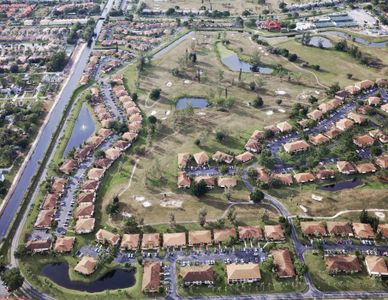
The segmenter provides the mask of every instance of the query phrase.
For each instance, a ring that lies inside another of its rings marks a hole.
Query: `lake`
[[[122,289],[130,287],[135,284],[135,270],[115,269],[107,273],[100,278],[93,282],[88,283],[84,282],[76,281],[71,281],[69,275],[69,267],[67,263],[54,263],[43,266],[41,273],[60,286],[69,289],[93,293],[94,292],[99,292],[107,290],[111,290]]]
[[[218,46],[221,54],[221,62],[226,66],[232,71],[237,72],[241,71],[246,73],[251,72],[257,72],[263,74],[270,74],[274,71],[273,70],[272,68],[264,67],[255,67],[248,63],[241,60],[240,59],[237,54],[227,48],[219,43],[219,44],[216,45]]]
[[[362,184],[362,180],[358,178],[354,178],[354,179],[346,181],[343,181],[327,185],[321,186],[320,189],[322,190],[329,191],[333,192],[345,189],[353,188]]]
[[[209,104],[207,99],[203,98],[185,97],[178,99],[176,106],[176,109],[179,110],[186,108],[190,105],[194,108],[204,108],[208,106]]]
[[[69,140],[63,153],[63,157],[66,157],[69,152],[72,148],[76,148],[83,144],[95,131],[96,128],[94,120],[91,115],[89,110],[85,104],[83,104],[76,120]]]
[[[370,42],[360,37],[352,36],[352,35],[337,31],[326,31],[328,32],[323,32],[320,34],[333,35],[338,36],[345,39],[349,40],[353,40],[358,43],[372,47],[381,48],[383,48],[387,46],[388,45],[388,41],[378,42]]]
[[[333,46],[333,45],[329,39],[317,36],[312,36],[309,43],[310,46],[319,47],[321,43],[322,48],[332,48]]]

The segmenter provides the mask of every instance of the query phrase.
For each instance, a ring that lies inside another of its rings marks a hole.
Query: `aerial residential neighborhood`
[[[197,299],[388,299],[388,7],[385,1],[234,0],[114,0],[60,1],[10,0],[0,4],[0,299]]]

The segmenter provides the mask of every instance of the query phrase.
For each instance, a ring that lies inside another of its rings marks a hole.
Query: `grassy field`
[[[314,284],[316,288],[322,291],[386,291],[388,288],[388,281],[379,279],[377,278],[369,277],[364,263],[362,261],[362,272],[355,274],[330,276],[326,269],[324,261],[322,257],[317,255],[313,255],[312,252],[305,252],[305,261],[308,267]]]
[[[304,46],[293,38],[277,38],[273,39],[269,39],[270,44],[277,47],[287,48],[290,52],[295,53],[304,61],[308,62],[311,65],[319,65],[321,70],[319,72],[315,72],[321,82],[328,85],[338,82],[343,86],[349,85],[361,80],[368,79],[373,80],[377,78],[386,76],[386,68],[384,67],[380,69],[369,68],[361,64],[345,52],[340,52],[335,50],[315,48],[313,47]],[[388,63],[388,50],[381,48],[373,48],[357,44],[362,52],[367,53],[381,60],[381,63],[386,66]],[[348,73],[353,75],[351,80],[346,77]],[[333,37],[329,37],[334,41],[338,41],[339,39]],[[350,41],[348,44],[352,44]]]

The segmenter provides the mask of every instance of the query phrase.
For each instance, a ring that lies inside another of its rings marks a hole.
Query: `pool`
[[[69,267],[67,263],[51,263],[43,266],[41,273],[60,286],[69,289],[93,293],[108,290],[113,290],[127,288],[132,286],[136,283],[135,276],[135,270],[117,269],[112,270],[93,282],[89,282],[89,283],[77,281],[72,281],[69,276]]]
[[[320,47],[320,44],[322,48],[332,48],[333,46],[333,45],[329,39],[317,36],[313,36],[315,37],[311,37],[309,44],[311,46],[316,47]]]
[[[203,98],[188,97],[179,98],[176,104],[176,109],[179,110],[187,108],[190,104],[193,108],[204,108],[208,106],[209,104],[207,99]]]
[[[354,179],[346,181],[343,181],[327,185],[321,186],[320,189],[322,190],[334,192],[336,191],[340,191],[340,190],[353,188],[362,184],[363,183],[361,179],[358,178],[354,178]]]

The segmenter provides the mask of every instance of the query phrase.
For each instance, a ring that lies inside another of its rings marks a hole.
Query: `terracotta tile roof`
[[[333,170],[327,169],[322,169],[317,171],[316,177],[320,180],[325,180],[336,177],[335,176],[335,172]]]
[[[113,161],[111,159],[105,158],[99,158],[101,159],[97,159],[94,163],[94,166],[97,168],[102,169],[106,169],[110,167]]]
[[[359,82],[358,82],[353,85],[357,88],[362,89],[360,90],[367,89],[368,89],[374,86],[374,82],[370,80],[364,80]]]
[[[387,169],[388,167],[388,154],[383,154],[385,155],[382,155],[376,158],[375,162],[379,167],[383,169]]]
[[[345,119],[342,119],[337,122],[336,121],[336,126],[339,130],[344,131],[352,127],[354,123],[354,122],[349,119],[343,118]]]
[[[310,146],[306,141],[302,140],[298,140],[293,142],[287,143],[283,145],[284,150],[288,153],[290,153],[307,150]]]
[[[54,251],[60,253],[66,252],[70,252],[72,249],[75,241],[75,237],[63,236],[59,237],[58,237],[55,243],[54,247]]]
[[[236,237],[236,232],[235,228],[227,228],[223,229],[216,229],[213,231],[214,235],[214,242],[218,243],[222,242],[226,242],[230,240],[231,239],[229,238]]]
[[[158,233],[145,233],[147,234],[143,234],[142,241],[142,246],[141,244],[142,249],[154,249],[159,248],[160,244],[160,234]]]
[[[273,177],[278,180],[284,185],[291,185],[293,182],[292,175],[290,174],[275,174]]]
[[[265,168],[259,167],[256,169],[257,173],[257,179],[262,182],[268,182],[270,178],[269,173]]]
[[[378,276],[384,275],[382,276],[388,275],[388,268],[386,263],[383,257],[379,256],[366,256],[365,258],[365,262],[367,267],[368,273],[371,275],[380,275]]]
[[[361,174],[372,173],[376,172],[376,168],[373,163],[360,163],[362,164],[357,164],[356,166],[357,172]]]
[[[259,142],[257,140],[253,139],[249,139],[247,143],[245,145],[245,150],[255,153],[257,153],[261,152],[261,146]]]
[[[366,238],[364,239],[372,238],[374,237],[374,233],[372,228],[371,225],[362,223],[353,223],[353,230],[356,237],[361,238]]]
[[[219,151],[217,151],[212,157],[213,160],[217,162],[223,162],[228,164],[232,163],[233,159],[233,156],[223,152]]]
[[[252,133],[252,134],[250,138],[250,139],[254,139],[259,141],[260,140],[264,139],[265,132],[264,131],[256,130]]]
[[[50,209],[46,210],[41,210],[38,215],[37,219],[34,225],[34,227],[39,228],[50,228],[51,226],[51,224],[55,211],[54,209]]]
[[[93,168],[89,170],[87,174],[88,179],[92,179],[97,180],[101,179],[103,176],[105,171],[104,170],[104,169],[97,168]]]
[[[131,142],[135,139],[137,138],[137,133],[131,132],[125,132],[122,136],[122,138],[130,142]]]
[[[189,177],[187,176],[186,172],[179,172],[178,175],[177,184],[178,188],[186,188],[190,187],[191,183],[191,181]]]
[[[294,177],[297,183],[302,183],[311,182],[315,180],[315,176],[311,173],[307,172],[303,173],[298,173],[294,175]]]
[[[88,256],[83,256],[80,262],[76,265],[74,269],[75,271],[84,275],[89,275],[93,273],[94,272],[97,265],[97,261],[92,257]]]
[[[53,183],[51,189],[54,193],[61,194],[62,194],[65,188],[65,183],[66,185],[67,180],[66,178],[62,178],[58,177],[56,178],[55,178]]]
[[[381,102],[381,101],[380,97],[372,96],[373,97],[369,97],[367,100],[368,104],[372,106],[378,106]]]
[[[189,160],[190,156],[190,154],[188,153],[178,153],[178,167],[181,168],[186,168],[188,160]]]
[[[380,79],[376,79],[376,84],[380,87],[386,87],[388,85],[388,81],[387,80],[383,78],[378,78]]]
[[[293,128],[291,124],[290,124],[286,121],[279,123],[276,125],[278,129],[282,132],[288,132],[293,130]]]
[[[234,177],[222,177],[218,178],[218,186],[223,188],[226,187],[226,188],[235,187],[237,184],[237,179]]]
[[[377,230],[377,232],[380,232],[381,231],[384,238],[388,238],[388,224],[379,224]]]
[[[326,136],[320,133],[314,136],[310,136],[309,141],[314,145],[319,145],[329,141],[330,139]]]
[[[189,231],[188,237],[189,241],[189,245],[205,244],[209,244],[212,242],[211,235],[211,231],[209,230],[201,230],[199,231]]]
[[[198,176],[194,178],[195,182],[205,181],[205,182],[207,186],[212,188],[213,187],[216,185],[216,181],[215,177],[211,176]]]
[[[243,152],[245,153],[240,154],[235,157],[236,160],[240,162],[246,162],[252,160],[254,156],[252,153],[248,152]]]
[[[351,225],[347,222],[335,222],[331,221],[333,222],[327,222],[327,229],[329,234],[334,235],[353,235],[353,233]]]
[[[203,165],[207,163],[208,163],[209,159],[209,158],[205,151],[204,153],[203,151],[201,152],[196,153],[193,155],[195,160],[198,166],[199,165]]]
[[[84,219],[78,219],[75,226],[75,232],[78,234],[89,233],[93,231],[94,230],[95,222],[95,218],[88,218]]]
[[[86,143],[92,146],[94,147],[92,148],[96,148],[102,143],[103,139],[102,137],[94,135],[87,139]]]
[[[337,98],[332,98],[334,99],[328,100],[330,101],[326,102],[334,108],[336,108],[342,105],[343,103],[343,101],[342,100]]]
[[[317,121],[321,119],[323,115],[321,111],[316,109],[316,110],[313,111],[307,114],[307,117],[313,120]]]
[[[272,250],[271,253],[273,257],[274,261],[275,269],[278,277],[280,278],[284,278],[291,277],[295,276],[295,271],[294,267],[292,263],[291,257],[288,249],[282,249],[278,250]]]
[[[349,91],[343,90],[341,90],[337,92],[336,93],[335,97],[338,99],[343,100],[351,96],[351,93]]]
[[[47,239],[45,240],[29,240],[26,244],[25,246],[27,250],[35,252],[40,252],[47,251],[51,248],[52,244],[51,240]]]
[[[226,266],[227,278],[229,282],[233,281],[246,280],[250,280],[254,279],[259,280],[261,279],[261,275],[260,271],[259,264],[252,263],[248,263],[246,264],[230,264]]]
[[[239,236],[240,240],[251,239],[253,239],[262,240],[264,237],[262,229],[258,226],[239,226],[238,229]]]
[[[91,191],[87,192],[82,192],[78,195],[77,202],[78,204],[83,203],[88,203],[93,202],[95,201],[95,197],[96,195],[95,191]]]
[[[380,107],[381,109],[382,110],[387,113],[388,113],[388,103],[386,104],[385,104]]]
[[[324,258],[327,269],[331,272],[357,272],[361,271],[361,266],[359,262],[357,257],[354,255],[345,256],[343,255],[337,255],[335,256],[325,256]]]
[[[353,121],[357,124],[361,124],[361,123],[365,122],[366,118],[365,116],[357,114],[353,112],[350,112],[347,117],[349,117],[347,118]]]
[[[198,281],[204,282],[209,281],[213,282],[214,280],[214,272],[212,267],[208,265],[201,265],[199,266],[193,266],[181,267],[180,274],[182,278],[183,282],[187,283],[196,282],[200,282]]]
[[[370,135],[364,134],[366,135],[362,135],[353,137],[353,143],[357,145],[359,147],[369,147],[373,145],[374,141],[374,140]]]
[[[140,235],[138,234],[123,234],[120,247],[122,249],[132,250],[136,250],[139,248],[140,240]]]
[[[105,157],[113,161],[119,158],[121,154],[121,150],[116,148],[110,148],[105,151]]]
[[[45,195],[44,201],[42,207],[45,210],[55,209],[57,205],[57,200],[58,202],[59,198],[57,194],[49,193]]]
[[[112,245],[117,245],[120,239],[120,235],[116,234],[113,233],[104,229],[99,229],[95,236],[97,241],[106,244],[104,243],[108,243]]]
[[[81,202],[75,210],[74,214],[76,219],[83,218],[89,218],[93,216],[95,207],[93,203],[91,202]]]
[[[323,133],[329,138],[332,139],[339,135],[341,132],[341,130],[340,130],[334,126],[330,128],[330,129]]]
[[[161,267],[161,266],[159,261],[145,261],[144,264],[144,269],[142,281],[142,291],[153,292],[157,292],[159,291],[161,275],[160,277]]]
[[[59,168],[62,173],[69,175],[74,169],[77,165],[77,161],[73,159],[71,159],[62,164],[60,168]]]
[[[360,90],[360,89],[354,86],[348,86],[344,88],[346,89],[345,90],[351,94],[352,95],[353,95],[357,94]]]
[[[112,134],[113,133],[112,130],[104,128],[100,128],[97,133],[100,136],[105,139],[106,138]]]
[[[276,241],[285,240],[285,238],[283,230],[280,224],[276,225],[265,225],[264,228],[265,238],[268,240],[272,240]]]
[[[323,111],[321,112],[325,114],[333,110],[335,108],[329,103],[323,103],[318,106],[319,110]]]
[[[164,233],[163,236],[163,247],[176,247],[185,246],[186,244],[186,234],[183,232],[179,233]]]
[[[326,235],[326,231],[325,226],[323,222],[314,222],[310,221],[312,222],[301,222],[300,224],[302,232],[307,235],[315,235],[324,236]]]
[[[337,168],[340,173],[345,174],[352,174],[357,172],[357,171],[353,165],[352,163],[345,161],[337,161]]]

